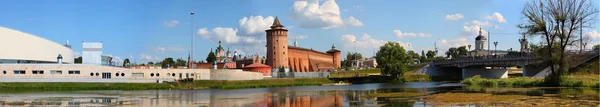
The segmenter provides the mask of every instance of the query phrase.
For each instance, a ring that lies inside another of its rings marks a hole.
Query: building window
[[[283,49],[285,49],[285,46],[283,46]]]
[[[159,77],[161,75],[158,73],[156,73],[156,76]]]
[[[6,71],[3,71],[3,74],[6,74]]]
[[[44,71],[42,70],[32,70],[32,74],[44,74]]]
[[[25,70],[14,70],[14,74],[25,74]]]
[[[174,73],[172,73],[172,76],[175,77],[177,75]]]
[[[62,74],[62,71],[60,70],[51,70],[51,74]]]
[[[80,74],[80,71],[78,70],[70,70],[69,69],[68,74]]]
[[[94,76],[94,73],[90,73],[90,76]]]
[[[115,74],[118,78],[119,74],[119,73],[115,73]]]
[[[167,73],[167,76],[170,76],[170,73]]]
[[[125,74],[123,73],[121,73],[121,76],[125,76]]]
[[[111,73],[102,73],[102,78],[105,79],[110,79],[111,77]]]
[[[285,54],[285,52],[282,53]]]
[[[150,76],[153,77],[154,75],[154,73],[151,73]]]
[[[99,76],[99,73],[96,73],[96,76]]]
[[[192,76],[194,76],[194,73],[189,74]]]

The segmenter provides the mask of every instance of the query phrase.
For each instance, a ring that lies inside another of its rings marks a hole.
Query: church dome
[[[475,40],[487,40],[485,36],[480,35],[476,37]]]
[[[485,36],[482,35],[482,30],[480,27],[479,34],[475,39],[476,40],[487,40]]]

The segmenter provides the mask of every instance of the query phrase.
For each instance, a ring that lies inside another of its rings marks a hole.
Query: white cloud
[[[298,35],[294,37],[297,39],[305,39],[309,36],[305,35]]]
[[[396,37],[400,38],[407,37],[417,37],[415,36],[424,37],[430,37],[431,35],[432,34],[422,33],[413,33],[403,32],[399,30],[393,30],[394,33]]]
[[[156,53],[164,53],[165,52],[165,48],[163,47],[155,47],[157,48],[153,48],[152,51]]]
[[[348,21],[346,21],[349,25],[354,26],[355,26],[359,27],[365,25],[360,21],[351,16],[346,20]]]
[[[373,39],[375,38],[371,38],[371,36],[367,34],[364,34],[361,38],[357,39],[355,35],[347,34],[346,34],[342,36],[342,41],[345,49],[350,49],[356,46],[356,48],[378,48],[386,43],[388,41]],[[353,43],[356,42],[355,44]]]
[[[262,54],[266,49],[264,46],[266,40],[264,39],[265,31],[264,27],[269,28],[274,20],[271,15],[265,18],[261,16],[254,16],[249,17],[251,18],[245,17],[240,20],[240,27],[245,30],[241,33],[237,28],[221,27],[216,27],[212,29],[202,28],[198,29],[197,34],[203,39],[207,40],[211,42],[216,43],[220,40],[226,47],[239,48],[247,52],[259,52]]]
[[[336,0],[327,0],[320,6],[319,1],[315,0],[298,0],[300,1],[295,1],[288,14],[294,22],[296,22],[300,27],[307,28],[312,28],[329,29],[334,28],[343,27],[345,23],[350,23],[359,24],[352,22],[344,22],[340,15],[341,13],[339,7],[335,1]],[[361,22],[355,19],[348,19],[348,21],[352,21]]]
[[[592,30],[594,31],[587,32],[586,35],[587,36],[591,37],[593,40],[600,38],[600,34],[596,31],[598,30]]]
[[[458,20],[464,18],[464,15],[463,15],[459,13],[455,13],[457,14],[447,15],[445,16],[445,20]]]
[[[479,32],[480,28],[498,28],[500,27],[490,24],[488,21],[482,22],[478,20],[474,20],[470,22],[465,22],[463,28],[463,32],[462,30],[461,35],[467,37],[471,38],[475,37],[479,35]],[[482,31],[482,35],[485,36],[487,35],[487,31],[485,29],[481,29]]]
[[[240,28],[240,32],[243,32],[245,36],[246,35],[253,35],[264,36],[265,32],[265,30],[269,29],[272,24],[274,21],[274,17],[270,16],[265,17],[261,16],[250,16],[249,18],[247,17],[243,17],[243,18],[239,20]]]
[[[186,50],[186,48],[182,47],[168,47],[168,50],[172,52],[184,53]]]
[[[152,48],[152,50],[153,52],[162,54],[166,52],[174,52],[183,53],[187,50],[185,48],[176,46],[171,46],[173,47],[158,47]]]
[[[455,39],[448,39],[450,40],[445,39],[437,41],[439,48],[438,46],[439,53],[444,53],[448,48],[453,47],[457,47],[464,46],[468,45],[467,38],[463,37]]]
[[[153,62],[161,60],[156,56],[153,57],[153,56],[148,55],[144,54],[140,54],[139,57],[141,60],[147,62],[152,61]]]
[[[167,27],[175,27],[178,23],[179,25],[179,21],[175,20],[171,20],[173,21],[164,21],[163,24]]]
[[[486,19],[489,20],[495,21],[499,23],[504,23],[508,22],[506,20],[500,13],[496,12],[490,16],[487,16]]]

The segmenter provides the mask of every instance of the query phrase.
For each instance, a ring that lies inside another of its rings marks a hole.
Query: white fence
[[[330,73],[331,72],[272,72],[272,77],[275,78],[325,78],[329,77]]]

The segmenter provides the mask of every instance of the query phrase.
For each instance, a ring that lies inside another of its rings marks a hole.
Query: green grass
[[[426,74],[415,74],[412,72],[406,72],[403,76],[404,80],[407,82],[412,82],[427,81],[431,81],[431,76]]]
[[[461,83],[469,85],[480,86],[504,86],[527,87],[533,87],[537,86],[540,87],[547,86],[543,78],[518,77],[513,78],[495,79],[488,79],[482,78],[479,76],[473,76],[475,77],[468,78],[461,81]],[[569,75],[567,76],[563,76],[563,81],[559,83],[561,87],[587,87],[598,88],[600,84],[600,79],[598,78],[600,75]]]
[[[330,77],[354,77],[358,75],[359,76],[377,75],[379,75],[381,74],[381,69],[377,68],[373,68],[366,70],[367,69],[359,70],[344,71],[342,72],[340,71],[336,72],[332,72],[330,73]]]

